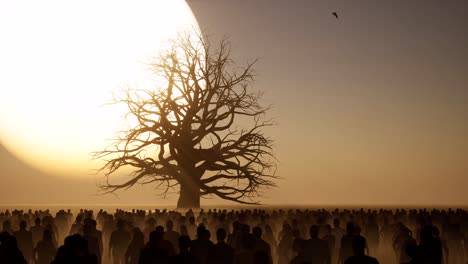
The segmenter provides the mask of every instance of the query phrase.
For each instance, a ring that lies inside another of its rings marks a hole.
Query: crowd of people
[[[45,264],[104,263],[122,264],[177,263],[195,263],[200,264],[223,263],[298,264],[309,263],[334,264],[373,263],[458,264],[467,263],[468,249],[468,212],[461,209],[436,210],[416,209],[375,210],[367,209],[354,210],[338,209],[333,210],[287,209],[268,210],[258,209],[228,210],[211,209],[198,211],[140,210],[116,210],[113,214],[105,211],[80,210],[74,214],[69,210],[60,210],[53,214],[49,211],[27,211],[17,210],[0,212],[0,263],[10,264],[23,263]]]

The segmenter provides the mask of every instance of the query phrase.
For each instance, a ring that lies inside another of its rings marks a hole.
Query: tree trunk
[[[194,184],[192,185],[185,184],[181,184],[180,187],[180,194],[177,205],[177,208],[200,208],[200,190],[198,186]]]

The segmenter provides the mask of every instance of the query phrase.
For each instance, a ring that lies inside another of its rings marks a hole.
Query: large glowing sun
[[[144,89],[154,89],[151,72],[146,69],[150,58],[156,56],[161,47],[168,39],[175,38],[178,31],[189,28],[198,29],[196,20],[185,0],[157,0],[135,1],[111,0],[107,1],[85,0],[76,1],[48,0],[41,1],[32,0],[28,1],[0,1],[0,143],[19,158],[37,168],[54,174],[71,176],[88,175],[95,169],[100,167],[100,161],[92,161],[90,153],[104,148],[125,123],[122,118],[126,108],[119,106],[105,106],[112,98],[113,91],[129,86]]]

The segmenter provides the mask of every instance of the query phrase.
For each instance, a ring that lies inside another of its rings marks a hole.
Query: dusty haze
[[[280,125],[267,131],[277,141],[278,173],[283,179],[278,182],[279,188],[266,192],[263,201],[268,204],[328,204],[467,205],[468,199],[465,188],[468,184],[468,68],[468,1],[308,1],[304,0],[288,1],[234,1],[194,0],[189,2],[201,27],[216,36],[229,35],[237,58],[241,61],[258,56],[256,88],[265,91],[265,102],[274,104],[272,115]],[[92,176],[85,179],[72,179],[52,176],[36,171],[14,158],[0,146],[0,200],[2,204],[47,203],[80,203],[175,204],[177,194],[164,199],[155,195],[151,187],[139,188],[121,193],[119,198],[112,196],[96,196],[96,179]],[[219,204],[220,200],[202,200],[202,204]],[[339,19],[334,18],[331,12],[338,12]]]

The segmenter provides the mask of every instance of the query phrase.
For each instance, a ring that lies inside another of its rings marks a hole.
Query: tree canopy
[[[264,128],[274,125],[266,116],[270,106],[261,105],[262,93],[253,90],[254,71],[253,67],[256,61],[248,62],[241,68],[231,57],[231,46],[228,39],[221,39],[214,49],[207,37],[191,32],[183,32],[158,56],[151,61],[150,68],[161,81],[154,87],[141,89],[130,88],[115,98],[114,103],[125,104],[128,109],[128,117],[137,121],[129,129],[120,132],[107,148],[94,153],[94,158],[105,159],[105,164],[100,170],[105,174],[105,182],[100,186],[105,193],[128,188],[138,184],[156,184],[164,196],[179,185],[179,194],[178,207],[189,208],[200,206],[200,196],[214,195],[226,200],[247,204],[257,204],[262,189],[275,186],[274,182],[276,167],[273,152],[273,140],[264,134]],[[122,170],[131,171],[131,175],[123,181],[115,182],[113,176]]]

